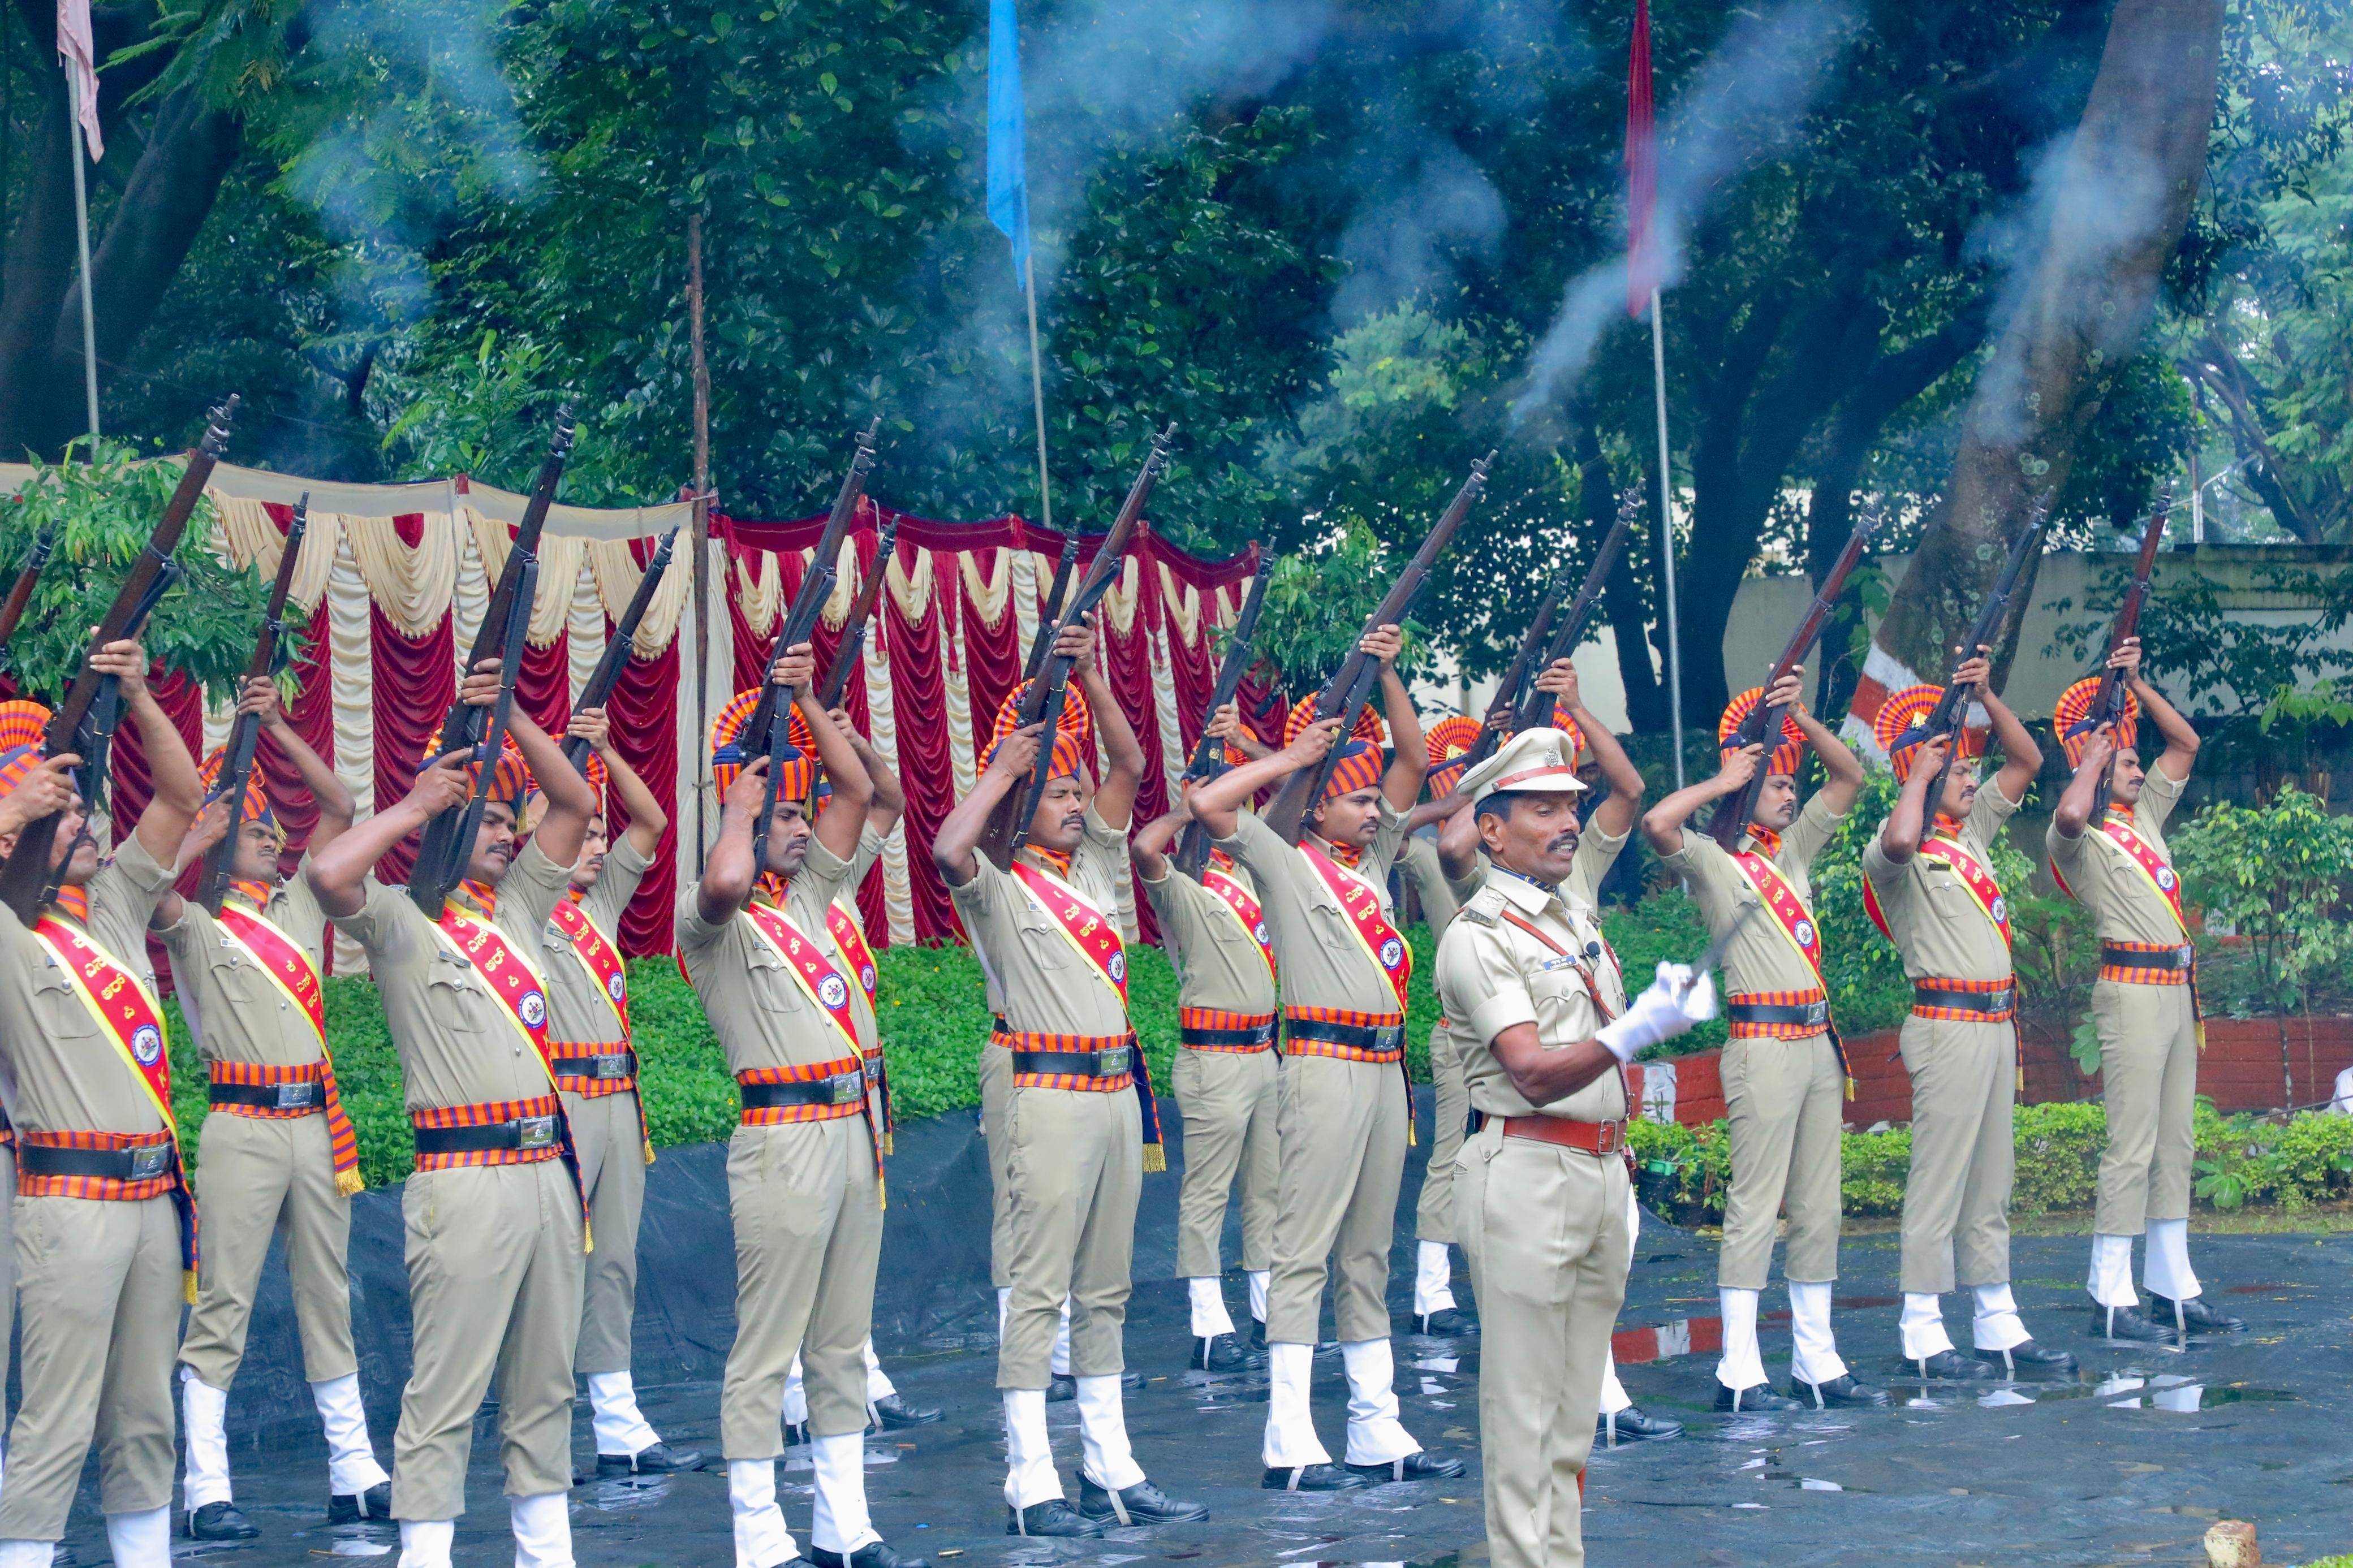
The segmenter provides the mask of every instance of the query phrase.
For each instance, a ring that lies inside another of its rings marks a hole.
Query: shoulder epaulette
[[[1492,927],[1497,924],[1505,901],[1502,892],[1492,889],[1483,889],[1458,910],[1459,916],[1480,925]]]

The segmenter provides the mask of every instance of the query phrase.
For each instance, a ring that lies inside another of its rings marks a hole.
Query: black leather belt
[[[1275,1019],[1270,1018],[1256,1026],[1245,1028],[1180,1027],[1180,1045],[1192,1047],[1271,1046],[1276,1037],[1277,1024]]]
[[[2101,964],[2106,966],[2178,971],[2187,971],[2194,966],[2195,947],[2188,943],[2176,948],[2150,951],[2137,947],[2103,942],[2101,952]]]
[[[114,1149],[72,1148],[26,1142],[18,1146],[17,1160],[20,1175],[109,1178],[125,1182],[149,1182],[171,1173],[177,1162],[176,1150],[168,1142]]]
[[[1133,1047],[1123,1046],[1094,1051],[1011,1051],[1016,1074],[1056,1075],[1103,1079],[1130,1074],[1133,1070]]]
[[[1406,1029],[1404,1024],[1382,1026],[1359,1026],[1294,1018],[1288,1021],[1288,1034],[1292,1039],[1307,1039],[1366,1051],[1387,1052],[1404,1048]]]
[[[2015,988],[2008,985],[1997,991],[1974,990],[1946,986],[1935,982],[1917,982],[1915,986],[1914,1005],[1998,1015],[2014,1011]]]
[[[857,1104],[864,1099],[864,1071],[858,1069],[827,1078],[790,1082],[738,1084],[742,1106],[746,1110],[786,1108],[794,1106]]]
[[[1729,1003],[1725,1010],[1729,1021],[1743,1023],[1827,1026],[1831,1019],[1830,1006],[1826,998],[1808,1003],[1788,1004]]]
[[[554,1149],[562,1145],[559,1118],[551,1115],[529,1117],[482,1125],[414,1129],[415,1149],[420,1156],[496,1151]]]
[[[638,1063],[633,1050],[625,1048],[616,1053],[577,1056],[557,1056],[551,1058],[551,1069],[556,1076],[607,1080],[621,1079],[636,1077]]]
[[[243,1106],[279,1110],[320,1110],[324,1109],[324,1085],[316,1079],[263,1084],[211,1083],[209,1087],[209,1103],[213,1106]]]

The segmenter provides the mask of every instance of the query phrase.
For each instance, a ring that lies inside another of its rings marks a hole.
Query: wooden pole
[[[706,741],[709,729],[710,578],[709,521],[711,497],[709,414],[710,381],[704,343],[704,293],[702,216],[696,213],[688,219],[688,283],[692,382],[693,484],[691,527],[695,634],[695,752],[696,756],[695,861],[698,880],[704,869],[707,838],[706,815],[710,776]]]

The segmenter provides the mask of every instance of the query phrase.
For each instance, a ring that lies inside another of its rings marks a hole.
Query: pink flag
[[[1656,231],[1657,158],[1650,41],[1650,23],[1647,0],[1638,0],[1630,53],[1627,123],[1624,153],[1628,198],[1628,308],[1630,316],[1641,317],[1660,281],[1661,270]]]
[[[58,49],[75,93],[79,119],[93,162],[102,158],[103,149],[97,103],[98,88],[90,0],[58,0],[56,26]]]

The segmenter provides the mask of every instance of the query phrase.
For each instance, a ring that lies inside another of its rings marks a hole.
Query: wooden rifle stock
[[[1580,647],[1586,631],[1599,609],[1599,600],[1641,503],[1639,491],[1630,489],[1622,499],[1610,531],[1606,534],[1586,579],[1557,626],[1535,673],[1539,674]],[[1514,716],[1514,730],[1548,726],[1554,703],[1550,694],[1537,691],[1531,683],[1520,694],[1520,706]]]
[[[2140,543],[2130,584],[2116,611],[2106,652],[2111,657],[2129,639],[2137,635],[2137,622],[2146,596],[2172,501],[2170,489],[2151,517]],[[2066,739],[2085,734],[2106,725],[2119,724],[2127,710],[2128,685],[2123,670],[2106,667],[2105,659],[2100,686],[2085,717],[2069,728]],[[2104,770],[2097,809],[2104,813],[2112,795],[2114,752]]]
[[[42,529],[27,554],[4,605],[0,605],[0,647],[4,647],[13,637],[29,605],[30,599],[54,548],[55,530],[53,525]]]
[[[1529,691],[1539,648],[1546,646],[1568,584],[1568,569],[1565,563],[1557,570],[1498,684],[1496,695],[1470,751],[1461,759],[1464,773],[1477,766],[1494,752],[1504,737],[1494,721],[1499,714],[1509,713],[1515,727]]]
[[[1064,538],[1039,619],[1039,633],[1033,640],[1024,666],[1023,679],[1034,679],[1050,648],[1051,638],[1047,630],[1059,623],[1064,608],[1080,547],[1080,531],[1074,524]]]
[[[1769,672],[1762,691],[1767,692],[1798,666],[1813,644],[1881,519],[1877,512],[1865,513],[1822,584],[1803,620]],[[1765,775],[1761,761],[1758,770],[1740,790],[1721,799],[1708,824],[1708,835],[1727,851],[1735,850],[1750,823]],[[1783,726],[1783,710],[1767,705],[1762,694],[1727,743],[1725,750],[1764,744],[1769,752]]]
[[[1362,701],[1361,696],[1351,705],[1350,697],[1367,692],[1378,674],[1377,664],[1358,647],[1353,647],[1318,693],[1312,722],[1341,718],[1344,729],[1324,764],[1293,772],[1270,804],[1262,820],[1288,843],[1297,844],[1309,812],[1328,778]],[[1469,476],[1384,598],[1367,618],[1364,630],[1366,635],[1386,625],[1399,624],[1408,605],[1483,490],[1487,472],[1497,453],[1493,451],[1472,464]],[[1364,673],[1368,663],[1374,667],[1370,679]]]
[[[260,722],[259,714],[238,713],[233,721],[215,795],[229,802],[230,821],[222,837],[206,852],[198,888],[197,900],[212,915],[218,916],[230,881],[240,822],[239,814],[255,759]],[[274,675],[283,663],[286,606],[307,528],[308,492],[302,493],[295,506],[266,607],[260,634],[238,687],[240,701],[246,681]]]
[[[754,879],[767,869],[767,848],[779,800],[781,772],[793,749],[789,739],[790,715],[797,691],[770,679],[764,687],[762,699],[744,734],[770,762],[760,815],[756,820],[753,842]],[[777,647],[781,652],[808,640],[837,581],[836,568],[830,563],[812,563],[779,635]]]
[[[1999,635],[2025,563],[2038,550],[2052,499],[2047,493],[2033,506],[2026,528],[2013,545],[1960,650],[1954,677],[1948,678],[1943,691],[1923,727],[1929,739],[1942,738],[1949,743],[1946,759],[1923,797],[1917,838],[1924,843],[1934,826],[1935,817],[1957,756],[1957,738],[1962,729],[1965,694],[1957,681],[1957,667],[1978,657],[1979,647],[1990,647]]]
[[[1222,708],[1233,700],[1251,659],[1251,643],[1272,572],[1272,563],[1261,556],[1250,590],[1240,611],[1204,718],[1204,730],[1182,780],[1198,782],[1216,777],[1225,770],[1223,742],[1208,732],[1208,724]],[[1198,879],[1208,856],[1208,832],[1197,822],[1187,822],[1175,855],[1180,871]]]
[[[675,526],[659,541],[620,620],[617,623],[596,666],[582,689],[574,710],[605,708],[617,681],[639,624],[673,557],[679,529]],[[585,777],[591,747],[586,738],[568,736],[563,744],[565,757]]]
[[[1142,467],[1083,579],[1050,629],[1042,625],[1038,637],[1048,650],[1017,712],[1018,727],[1046,724],[1032,776],[1021,791],[1008,790],[993,811],[982,836],[980,849],[999,870],[1008,870],[1025,839],[1045,787],[1072,660],[1051,651],[1063,627],[1082,622],[1107,593],[1121,570],[1124,558],[1161,473],[1166,469],[1176,426],[1172,422],[1154,437]]]
[[[1340,711],[1345,724],[1331,748],[1313,768],[1300,771],[1307,777],[1303,797],[1309,803],[1320,802],[1339,763],[1357,716],[1366,705],[1382,672],[1379,661],[1369,658],[1360,660],[1356,680],[1345,691]],[[1407,591],[1397,614],[1407,616],[1430,578],[1427,571],[1419,566],[1409,566],[1399,583]],[[1293,781],[1286,781],[1286,790],[1302,775],[1295,773]],[[1303,827],[1306,813],[1303,807],[1301,822]]]
[[[871,619],[877,607],[895,547],[898,521],[894,516],[882,524],[871,569],[861,584],[844,626],[834,660],[820,689],[820,702],[828,711],[841,705],[849,679],[861,658]]]
[[[206,432],[189,455],[180,480],[147,542],[133,560],[113,602],[90,643],[93,652],[128,635],[143,617],[140,606],[153,607],[150,591],[177,545],[225,447],[239,399],[235,394],[209,413]],[[56,889],[48,865],[58,818],[54,815],[26,825],[0,870],[0,898],[28,929],[37,922]],[[99,695],[102,679],[85,663],[44,731],[43,749],[52,758],[73,750]],[[93,811],[96,799],[85,797]]]
[[[507,738],[517,680],[538,579],[537,557],[524,553],[515,581],[516,594],[510,598],[497,654],[501,660],[499,694],[488,711],[478,751],[479,773],[467,803],[445,810],[427,827],[408,889],[413,901],[429,921],[439,921],[445,910],[448,893],[462,880],[488,805],[495,770]],[[440,837],[438,860],[426,860],[426,847],[436,842],[432,830],[446,822],[451,826]]]

